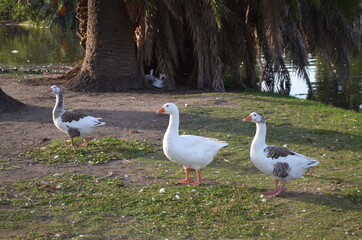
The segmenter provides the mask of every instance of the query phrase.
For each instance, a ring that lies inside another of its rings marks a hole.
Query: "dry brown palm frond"
[[[139,1],[140,2],[136,2],[132,0],[124,0],[127,10],[129,16],[131,20],[131,21],[135,23],[135,26],[139,25],[140,19],[143,16],[141,12],[142,10],[143,4]]]
[[[294,68],[297,70],[298,75],[304,78],[307,84],[310,98],[313,97],[314,93],[308,74],[307,70],[308,64],[308,57],[306,48],[304,40],[302,35],[300,19],[301,19],[301,10],[300,6],[299,1],[290,1],[288,8],[284,8],[282,15],[285,25],[283,36],[283,41],[286,45],[284,51],[287,55],[288,53]],[[290,80],[289,72],[285,69],[284,60],[281,64],[281,69],[278,75],[282,74],[281,78],[285,79]],[[289,93],[284,91],[284,89],[278,89],[279,92]]]
[[[176,20],[165,5],[160,7],[159,16],[157,20],[158,31],[156,35],[155,56],[158,61],[158,65],[157,70],[161,73],[166,75],[165,87],[168,89],[175,89],[176,86],[175,83],[176,72],[179,67],[178,57],[179,53],[178,51],[183,51],[182,48],[183,37],[182,28],[178,21]]]
[[[224,81],[223,72],[222,74],[222,69],[223,65],[219,56],[216,56],[215,63],[215,72],[213,81],[212,85],[212,89],[216,91],[221,92],[225,91]]]
[[[175,89],[176,87],[175,78],[176,80],[176,74],[179,69],[179,59],[182,59],[184,35],[182,22],[179,16],[175,15],[177,12],[171,13],[178,8],[177,1],[169,1],[165,0],[163,4],[158,5],[157,10],[145,10],[144,20],[140,25],[141,33],[142,31],[139,52],[139,64],[144,64],[154,67],[159,74],[166,74],[165,83],[165,89]],[[178,13],[181,17],[182,12]],[[173,9],[171,12],[169,8]]]
[[[88,1],[86,0],[79,0],[78,3],[77,8],[77,12],[76,17],[79,21],[78,27],[77,36],[81,39],[80,44],[84,51],[86,48],[87,31],[88,11]]]
[[[211,76],[210,72],[211,70],[209,64],[209,57],[210,47],[209,38],[213,37],[211,32],[207,34],[205,29],[209,28],[209,26],[205,25],[205,14],[201,15],[203,11],[207,11],[207,6],[204,1],[197,1],[185,0],[185,16],[191,31],[195,48],[194,52],[197,58],[198,65],[197,67],[198,71],[197,80],[197,88],[201,89],[204,88],[211,88]]]
[[[195,2],[186,0],[183,3],[185,23],[189,31],[190,37],[193,43],[193,47],[194,57],[195,59],[193,69],[190,75],[190,81],[189,85],[193,85],[193,86],[198,88],[202,88],[203,86],[202,81],[201,83],[201,87],[199,83],[195,84],[197,85],[191,83],[196,81],[193,80],[196,79],[198,75],[203,75],[203,69],[199,66],[203,64],[203,59],[199,57],[198,52],[200,52],[199,48],[201,39],[200,41],[201,36],[200,35],[199,18],[197,18],[198,14],[197,9],[198,9],[196,1]]]
[[[183,13],[182,0],[163,0],[163,2],[169,11],[170,11],[174,18],[175,18],[180,22],[182,23],[183,21]]]
[[[266,28],[265,24],[266,20],[262,18],[266,15],[262,13],[263,8],[260,1],[252,1],[248,1],[248,7],[246,19],[246,26],[248,27],[245,32],[245,38],[247,49],[244,59],[245,64],[246,68],[246,74],[249,81],[249,86],[255,88],[258,86],[260,89],[262,86],[262,82],[264,86],[267,81],[267,88],[273,89],[274,81],[275,68],[274,65],[277,64],[278,55],[275,55],[271,48],[274,46],[271,46],[266,33]],[[258,84],[256,82],[256,75],[255,68],[257,61],[257,57],[259,53],[260,57],[262,55],[265,61],[264,67],[261,67],[261,76],[260,80]]]
[[[348,56],[348,53],[354,52],[357,48],[357,43],[351,25],[348,25],[335,7],[331,6],[332,3],[328,4],[321,4],[317,6],[311,5],[305,0],[301,1],[302,21],[302,27],[309,44],[310,50],[314,51],[317,47],[322,53],[325,49],[325,54],[332,59],[339,59],[337,58]],[[343,61],[348,60],[345,57]]]
[[[210,4],[210,0],[204,11],[201,11],[205,14],[204,16],[205,20],[204,24],[209,22],[208,29],[204,33],[205,36],[208,32],[210,35],[210,49],[211,49],[209,61],[211,79],[211,86],[213,90],[218,91],[225,91],[224,82],[224,78],[222,72],[222,62],[220,56],[219,45],[220,47],[219,40],[219,31],[220,27],[218,23],[218,17],[215,13],[215,11],[219,12],[216,14],[221,14],[221,10],[215,10],[216,7]],[[222,5],[222,1],[219,1],[219,9]]]
[[[182,53],[184,52],[183,45],[185,38],[183,18],[182,19],[183,11],[181,1],[175,0],[164,0],[165,5],[165,9],[167,9],[167,13],[169,21],[165,21],[166,25],[165,24],[166,31],[165,35],[171,35],[173,36],[168,36],[169,38],[168,44],[172,46],[169,47],[175,49],[169,49],[172,50],[172,55],[176,68],[179,68],[178,58],[183,58]]]
[[[290,56],[294,66],[295,66],[300,74],[306,68],[308,64],[308,59],[307,52],[302,34],[301,32],[300,23],[301,16],[300,5],[298,1],[294,1],[292,8],[284,8],[284,12],[282,12],[282,16],[284,20],[285,24],[283,35],[283,41],[286,45],[285,50],[286,53],[290,53]]]
[[[295,66],[298,71],[298,73],[302,73],[304,71],[308,64],[308,56],[307,52],[302,35],[298,26],[297,23],[291,22],[287,25],[289,26],[286,28],[285,37],[285,42],[287,42],[288,43],[286,47],[285,52],[291,54],[289,54],[294,66]]]
[[[272,92],[274,91],[275,81],[275,75],[276,73],[272,57],[271,58],[272,55],[269,50],[268,45],[264,44],[263,46],[264,64],[262,75],[262,79],[260,81],[260,88],[266,91],[270,91]]]
[[[240,67],[245,55],[247,54],[247,48],[245,38],[245,32],[248,27],[246,21],[246,11],[247,7],[244,3],[235,1],[225,1],[226,6],[229,10],[226,15],[222,15],[221,21],[223,25],[220,38],[221,50],[223,54],[223,62],[230,66],[232,74],[232,79],[235,84],[239,87],[246,88],[246,86],[242,79],[240,71],[241,71]]]
[[[247,48],[246,47],[245,58],[244,56],[246,71],[246,77],[248,80],[248,85],[253,88],[256,88],[257,85],[256,80],[256,74],[255,67],[256,63],[255,46],[256,40],[255,33],[253,34],[251,30],[250,33],[249,31],[245,36],[245,40]]]
[[[147,1],[142,1],[124,0],[126,5],[128,14],[130,18],[134,25],[135,30],[135,34],[134,36],[137,47],[137,63],[139,72],[144,76],[145,68],[144,63],[152,61],[152,51],[153,47],[152,47],[154,35],[153,37],[153,31],[149,29],[152,28],[152,24],[147,24],[150,22],[150,18],[147,16],[151,13],[147,8]],[[144,82],[147,87],[151,86],[149,82],[144,80]]]
[[[282,16],[282,12],[285,5],[279,0],[260,0],[260,11],[262,18],[263,25],[265,37],[274,58],[278,58],[282,56],[282,52],[283,40],[282,34],[285,28],[284,23]]]
[[[180,66],[179,60],[185,62],[183,45],[185,44],[185,37],[191,36],[195,59],[193,62],[198,65],[191,72],[191,76],[196,74],[197,78],[197,89],[207,88],[219,91],[225,91],[222,72],[222,61],[220,57],[220,50],[218,26],[215,15],[215,11],[223,12],[221,10],[213,8],[215,2],[207,0],[198,1],[188,0],[184,1],[180,0],[168,0],[158,1],[157,9],[149,6],[148,1],[135,1],[127,0],[128,3],[134,5],[128,7],[128,11],[132,13],[130,15],[137,27],[138,64],[142,72],[149,65],[155,64],[159,73],[166,74],[166,88],[171,89],[175,88],[175,78]],[[221,2],[217,2],[218,7]]]

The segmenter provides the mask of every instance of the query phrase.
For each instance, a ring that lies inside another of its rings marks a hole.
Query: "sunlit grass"
[[[105,163],[112,160],[118,160],[126,158],[130,158],[155,151],[157,150],[148,142],[138,140],[128,141],[121,139],[107,137],[105,138],[97,139],[89,142],[87,147],[80,146],[80,139],[75,139],[75,147],[69,147],[69,142],[64,140],[55,140],[43,147],[39,148],[30,149],[24,154],[21,155],[24,157],[33,158],[34,161],[42,163],[53,164],[67,163],[68,162],[81,163],[96,164]]]

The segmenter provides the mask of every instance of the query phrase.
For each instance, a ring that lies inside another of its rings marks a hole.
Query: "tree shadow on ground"
[[[291,144],[304,145],[312,147],[323,148],[323,151],[332,151],[340,149],[358,151],[356,144],[351,144],[349,139],[354,139],[355,142],[362,138],[358,135],[353,133],[343,133],[336,131],[321,129],[311,129],[296,127],[292,125],[274,125],[270,124],[268,128],[267,144],[274,144],[280,142],[279,145],[286,144]],[[238,147],[242,145],[250,146],[253,137],[255,133],[255,124],[249,124],[242,122],[242,118],[228,117],[201,116],[201,115],[195,116],[191,114],[181,114],[180,132],[181,134],[185,131],[197,135],[204,135],[207,137],[212,137],[216,134],[220,136],[226,135],[219,140],[228,140],[227,135],[231,135],[233,140],[229,141],[229,146]],[[113,110],[83,109],[76,112],[81,112],[96,117],[101,117],[106,124],[106,127],[115,127],[121,129],[135,129],[142,130],[159,131],[159,135],[162,137],[167,128],[169,120],[169,116],[156,114],[157,107],[148,111]],[[0,122],[28,122],[52,124],[52,108],[32,105],[27,105],[24,110],[14,113],[7,113],[0,116]],[[12,127],[7,124],[2,127]],[[299,149],[290,149],[297,152]],[[238,142],[240,138],[243,142]],[[335,141],[338,136],[338,142]]]

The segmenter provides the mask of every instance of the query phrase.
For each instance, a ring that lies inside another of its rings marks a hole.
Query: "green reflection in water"
[[[83,51],[79,44],[79,39],[76,35],[75,30],[38,28],[29,27],[14,25],[0,25],[0,53],[0,68],[15,68],[22,70],[45,68],[49,70],[67,70],[76,62],[82,59]]]
[[[362,63],[361,58],[357,57],[355,58],[351,58],[350,69],[350,77],[345,85],[346,78],[345,80],[337,74],[336,67],[335,65],[329,63],[324,59],[318,56],[317,57],[316,66],[317,64],[316,73],[316,94],[317,100],[327,104],[353,110],[360,111],[360,106],[362,103]]]

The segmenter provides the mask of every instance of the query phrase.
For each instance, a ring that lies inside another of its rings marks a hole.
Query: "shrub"
[[[16,1],[12,0],[0,0],[0,19],[3,20],[12,20],[12,11],[15,7],[16,5]]]

